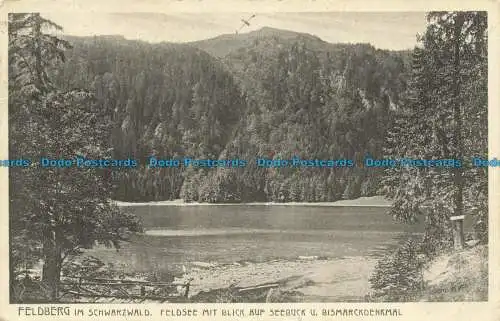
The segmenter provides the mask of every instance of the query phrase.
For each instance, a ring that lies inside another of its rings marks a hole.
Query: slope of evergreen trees
[[[292,41],[275,37],[256,40],[253,46],[241,49],[231,54],[225,59],[235,73],[246,95],[247,113],[240,125],[237,141],[227,148],[230,152],[242,154],[245,158],[272,154],[275,158],[288,159],[295,155],[303,159],[335,159],[344,158],[356,160],[360,165],[365,155],[380,157],[383,141],[391,115],[399,102],[399,93],[405,86],[405,62],[402,54],[378,50],[367,44],[349,45],[326,45],[321,51],[302,37]],[[250,194],[264,195],[265,200],[280,201],[327,201],[371,195],[375,192],[380,173],[375,169],[364,169],[359,167],[327,169],[323,168],[281,169],[265,171],[248,166],[243,172],[255,181],[249,189]]]
[[[168,44],[151,44],[114,37],[68,38],[74,47],[68,54],[65,67],[53,70],[59,84],[66,88],[87,88],[94,91],[101,107],[113,113],[111,142],[116,158],[137,158],[141,168],[115,171],[115,199],[134,201],[162,200],[180,198],[190,201],[217,202],[262,201],[327,201],[375,194],[381,171],[358,168],[284,169],[268,170],[255,167],[255,157],[288,159],[296,155],[304,159],[327,159],[346,158],[360,161],[365,155],[380,156],[389,121],[401,98],[400,94],[406,87],[407,53],[377,50],[368,44],[348,45],[331,45],[311,36],[274,30],[259,37],[251,37],[222,58],[213,56],[190,45]],[[180,158],[184,156],[203,159],[247,159],[250,165],[237,169],[150,169],[144,166],[151,154],[163,158]]]

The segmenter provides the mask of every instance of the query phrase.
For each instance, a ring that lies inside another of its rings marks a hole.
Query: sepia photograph
[[[488,169],[500,165],[488,152],[488,11],[287,12],[232,12],[187,13],[29,12],[8,14],[8,158],[0,162],[9,170],[9,304],[132,303],[285,303],[488,302]]]

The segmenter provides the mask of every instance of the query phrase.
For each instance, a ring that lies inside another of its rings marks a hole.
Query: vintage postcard
[[[0,183],[2,219],[0,320],[161,320],[166,319],[253,320],[386,320],[500,320],[498,233],[498,169],[500,165],[498,117],[498,3],[486,1],[415,3],[410,1],[354,2],[314,1],[18,1],[1,3],[1,131]]]

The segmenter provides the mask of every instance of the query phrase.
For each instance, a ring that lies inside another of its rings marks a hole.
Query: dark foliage
[[[374,272],[370,279],[373,292],[372,296],[378,301],[395,302],[402,302],[411,301],[416,298],[424,287],[423,273],[423,269],[426,258],[422,253],[420,246],[420,240],[413,239],[409,239],[396,249],[393,253],[389,253],[378,261]]]
[[[160,44],[156,45],[123,39],[119,37],[69,38],[74,47],[68,54],[65,66],[54,71],[60,85],[67,88],[82,87],[94,90],[100,106],[112,114],[112,132],[110,140],[117,158],[136,157],[142,165],[139,169],[115,171],[115,199],[132,201],[162,200],[180,198],[190,201],[215,202],[266,201],[327,201],[373,195],[380,177],[380,171],[355,168],[266,170],[255,166],[255,157],[290,159],[295,155],[304,159],[352,158],[360,161],[365,155],[380,156],[383,141],[392,114],[399,104],[400,93],[405,87],[406,53],[377,50],[369,45],[331,45],[311,36],[275,30],[254,39],[251,35],[222,58],[212,56],[193,47],[206,47],[199,43],[188,45]],[[247,159],[250,165],[239,169],[149,169],[144,166],[151,154],[162,158]]]

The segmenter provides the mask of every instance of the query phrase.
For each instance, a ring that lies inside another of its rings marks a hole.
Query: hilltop
[[[213,55],[213,56],[221,58],[239,49],[251,46],[260,41],[271,38],[278,38],[282,40],[294,41],[299,40],[306,41],[311,45],[311,49],[322,49],[330,44],[313,35],[286,30],[268,27],[264,27],[260,29],[246,33],[232,34],[225,34],[209,39],[192,42],[187,44],[205,51]]]

